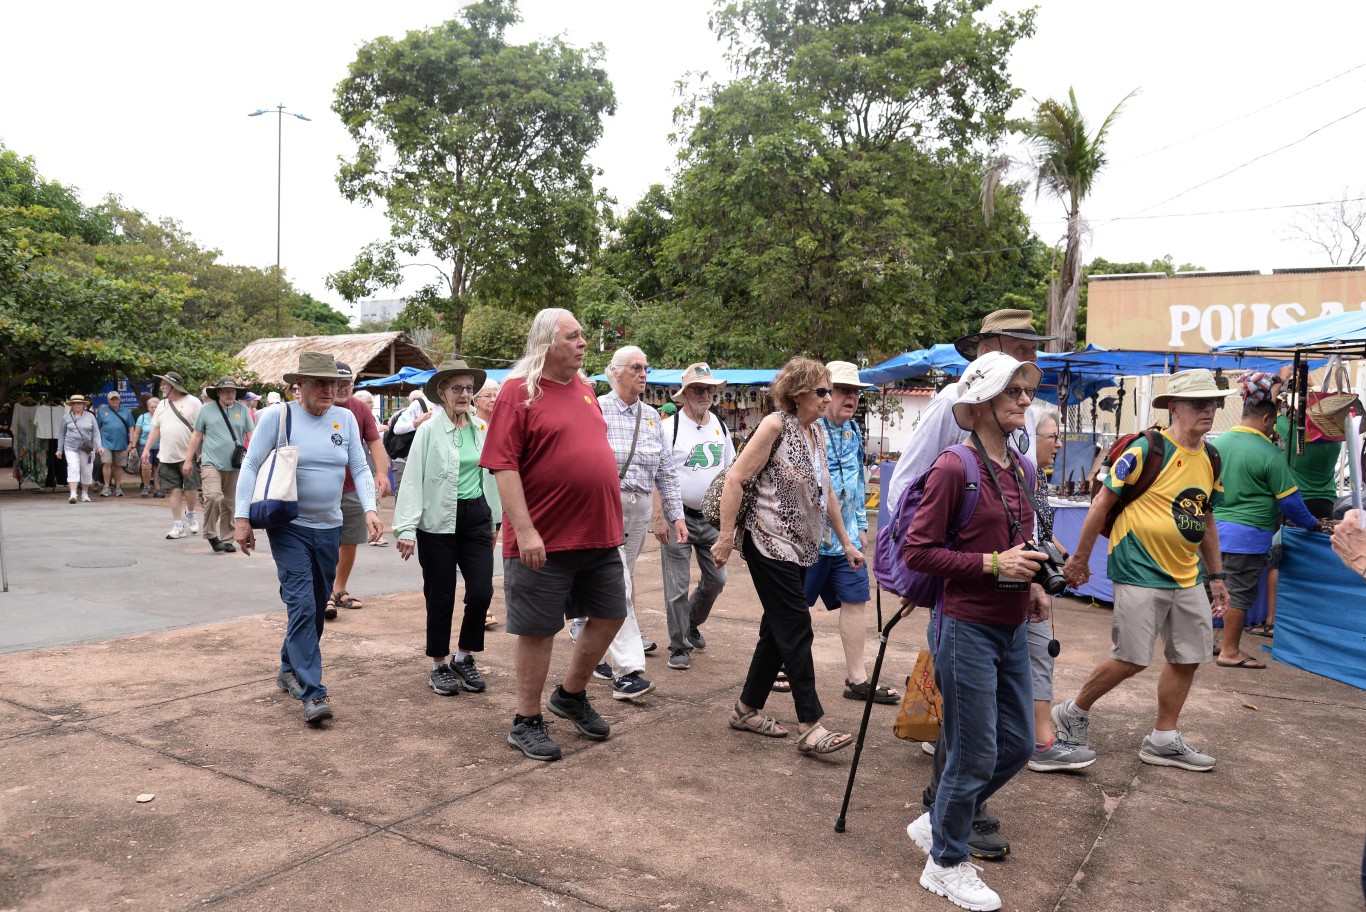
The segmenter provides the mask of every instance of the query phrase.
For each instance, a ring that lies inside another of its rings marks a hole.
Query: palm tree
[[[1035,113],[1022,130],[1032,158],[1022,164],[1002,155],[991,164],[984,178],[982,191],[984,216],[989,223],[993,215],[995,191],[1010,169],[1021,167],[1028,171],[1036,190],[1036,198],[1045,190],[1063,202],[1067,210],[1067,226],[1063,246],[1062,266],[1057,276],[1050,281],[1048,296],[1047,334],[1060,336],[1050,347],[1053,351],[1075,348],[1075,327],[1079,303],[1082,266],[1082,236],[1087,227],[1080,214],[1080,204],[1089,194],[1096,178],[1107,162],[1105,143],[1107,133],[1123,106],[1138,90],[1133,90],[1118,103],[1093,134],[1088,134],[1086,120],[1079,108],[1074,89],[1069,87],[1067,103],[1050,98],[1038,103]]]

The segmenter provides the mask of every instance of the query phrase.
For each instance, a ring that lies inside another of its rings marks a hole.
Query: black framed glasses
[[[1031,400],[1035,399],[1037,392],[1037,387],[1008,386],[1001,392],[1011,399],[1018,399],[1022,394]]]
[[[472,395],[475,389],[473,385],[451,385],[443,387],[443,391],[455,392],[457,394],[463,393]]]
[[[813,394],[820,398],[830,397],[834,391],[830,388],[820,387],[812,390]]]

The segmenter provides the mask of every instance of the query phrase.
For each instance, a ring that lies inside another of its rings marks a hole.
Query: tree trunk
[[[1078,208],[1069,214],[1065,252],[1058,277],[1050,283],[1048,306],[1048,334],[1060,336],[1057,340],[1048,343],[1048,351],[1073,351],[1076,347],[1076,323],[1079,306],[1082,263],[1081,236],[1081,221]]]

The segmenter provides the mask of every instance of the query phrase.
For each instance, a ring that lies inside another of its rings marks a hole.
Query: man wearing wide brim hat
[[[195,471],[197,456],[204,507],[203,536],[215,554],[236,551],[233,539],[236,489],[242,457],[254,424],[248,408],[237,400],[239,385],[230,376],[206,388],[208,398],[196,419],[182,471]]]
[[[151,430],[143,446],[142,463],[150,467],[152,451],[156,449],[158,455],[157,480],[162,491],[166,493],[174,524],[164,538],[171,540],[180,539],[197,534],[200,530],[198,507],[200,476],[197,466],[187,459],[189,444],[202,404],[199,398],[189,394],[185,380],[178,373],[170,372],[156,376],[160,382],[161,402],[152,420]],[[188,472],[183,468],[188,461],[192,469]]]
[[[954,407],[964,389],[962,384],[952,383],[940,390],[926,406],[887,483],[883,498],[892,516],[911,481],[928,471],[941,452],[963,440],[966,433],[956,417]],[[993,351],[1003,352],[1018,362],[1033,364],[1037,361],[1038,343],[1055,337],[1038,334],[1034,329],[1030,311],[1018,309],[1001,309],[986,315],[978,331],[955,340],[955,348],[970,362]],[[1009,851],[1009,842],[999,833],[999,820],[981,808],[968,843],[972,855],[979,858],[1003,858]],[[1036,411],[1031,408],[1026,413],[1025,428],[1008,436],[1008,444],[1016,453],[1035,460]],[[931,783],[922,795],[923,804],[932,805],[944,762],[943,753],[937,753]]]
[[[676,529],[670,527],[657,498],[651,528],[661,544],[660,555],[669,641],[668,667],[677,671],[691,668],[691,652],[706,648],[706,640],[700,628],[705,624],[728,579],[725,566],[717,566],[710,551],[720,533],[701,514],[702,499],[713,479],[734,461],[735,451],[731,435],[719,416],[711,410],[717,394],[728,385],[725,381],[714,377],[709,364],[699,361],[685,368],[679,389],[671,395],[679,410],[662,421],[663,439],[671,441],[687,538],[681,542]],[[690,592],[692,565],[695,559],[699,572],[698,583]]]
[[[1052,707],[1052,717],[1059,739],[1072,746],[1084,746],[1088,739],[1089,713],[1098,699],[1150,665],[1158,635],[1165,641],[1165,660],[1158,685],[1158,703],[1154,729],[1140,744],[1139,757],[1145,763],[1194,771],[1211,771],[1216,759],[1185,743],[1178,729],[1179,717],[1198,666],[1213,659],[1212,616],[1223,616],[1230,602],[1213,508],[1223,505],[1218,453],[1204,441],[1219,407],[1233,391],[1220,389],[1209,370],[1188,370],[1170,376],[1166,392],[1154,399],[1153,406],[1169,410],[1170,426],[1164,430],[1143,432],[1115,459],[1093,500],[1075,549],[1063,568],[1068,582],[1075,589],[1089,579],[1089,555],[1109,516],[1119,507],[1110,535],[1107,573],[1114,585],[1114,617],[1110,657],[1099,663],[1075,698]],[[1209,580],[1212,603],[1202,582]]]
[[[371,540],[378,540],[384,530],[376,512],[374,483],[357,422],[350,411],[334,403],[342,375],[330,353],[302,352],[298,370],[284,375],[285,381],[299,385],[299,399],[261,413],[237,481],[234,538],[236,545],[248,558],[257,545],[250,512],[259,477],[269,496],[282,499],[275,450],[282,445],[293,447],[296,455],[297,518],[266,530],[288,619],[276,677],[277,688],[303,703],[303,720],[313,725],[333,717],[333,709],[323,681],[319,642],[337,565],[342,523],[341,499],[345,473],[348,468],[354,478]]]

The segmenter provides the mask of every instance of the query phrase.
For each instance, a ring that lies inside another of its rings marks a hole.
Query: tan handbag
[[[1348,372],[1339,355],[1335,354],[1330,356],[1320,391],[1308,393],[1308,406],[1306,410],[1306,440],[1310,442],[1320,441],[1339,442],[1345,440],[1345,423],[1349,408],[1357,397],[1351,390]]]
[[[912,674],[907,679],[902,705],[894,724],[894,735],[901,740],[937,742],[942,720],[942,698],[934,683],[934,670],[932,654],[926,649],[920,649]]]

